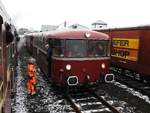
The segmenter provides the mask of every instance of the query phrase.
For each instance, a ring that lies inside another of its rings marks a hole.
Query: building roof
[[[56,25],[42,25],[41,27],[41,31],[48,31],[55,30],[59,27]]]
[[[99,20],[91,24],[93,25],[97,24],[98,25],[107,25],[107,23],[103,22],[105,21]]]

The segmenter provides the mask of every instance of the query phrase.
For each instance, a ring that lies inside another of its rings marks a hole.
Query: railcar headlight
[[[106,69],[104,68],[106,67],[104,63],[101,64],[102,69]]]
[[[66,70],[71,70],[71,65],[69,64],[66,65]]]

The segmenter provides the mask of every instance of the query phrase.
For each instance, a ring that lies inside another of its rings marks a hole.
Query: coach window
[[[2,77],[2,37],[0,36],[0,103],[2,99],[2,94],[1,89],[3,88],[1,88],[3,80]],[[0,16],[0,34],[1,36],[2,30],[3,19],[1,15]]]
[[[64,57],[65,45],[65,41],[63,40],[55,39],[53,43],[54,44],[53,47],[54,45],[53,50],[53,56],[58,57]]]
[[[46,39],[46,37],[44,35],[43,38],[42,49],[46,51],[45,45],[47,44]]]
[[[36,45],[42,49],[43,49],[43,37],[41,36],[37,36],[35,39],[34,37]]]
[[[0,84],[2,80],[2,51],[0,46]]]
[[[108,56],[108,49],[109,45],[108,41],[103,41],[105,40],[101,41],[97,41],[93,40],[95,41],[90,40],[88,44],[88,49],[89,57],[101,57]]]
[[[13,42],[14,38],[14,35],[12,33],[11,25],[7,23],[5,24],[6,30],[6,42],[9,43]]]
[[[43,49],[43,37],[41,36],[39,36],[39,47]]]
[[[0,103],[3,97],[3,87],[2,89],[3,83],[2,70],[2,50],[0,46]]]
[[[38,38],[33,38],[33,41],[34,45],[38,45]],[[29,43],[29,40],[26,41]]]

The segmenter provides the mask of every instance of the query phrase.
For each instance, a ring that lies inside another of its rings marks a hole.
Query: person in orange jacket
[[[32,95],[36,94],[36,70],[35,59],[34,58],[30,58],[27,66],[28,79],[27,84],[28,91],[28,95]]]

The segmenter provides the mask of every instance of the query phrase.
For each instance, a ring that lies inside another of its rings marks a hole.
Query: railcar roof
[[[86,30],[82,31],[84,30],[68,30],[66,31],[61,31],[53,33],[47,35],[48,38],[52,38],[52,36],[53,36],[60,39],[84,39],[88,38],[84,35],[87,33],[91,35],[89,38],[90,39],[109,39],[109,36],[106,34],[98,32],[88,30],[84,31]]]
[[[87,30],[66,30],[62,31],[56,31],[42,32],[29,34],[29,35],[36,36],[41,36],[41,35],[46,37],[49,38],[64,39],[86,39],[86,38],[85,34],[87,33],[91,35],[88,39],[98,39],[103,40],[101,39],[108,40],[109,38],[110,37],[106,34],[99,32]]]

